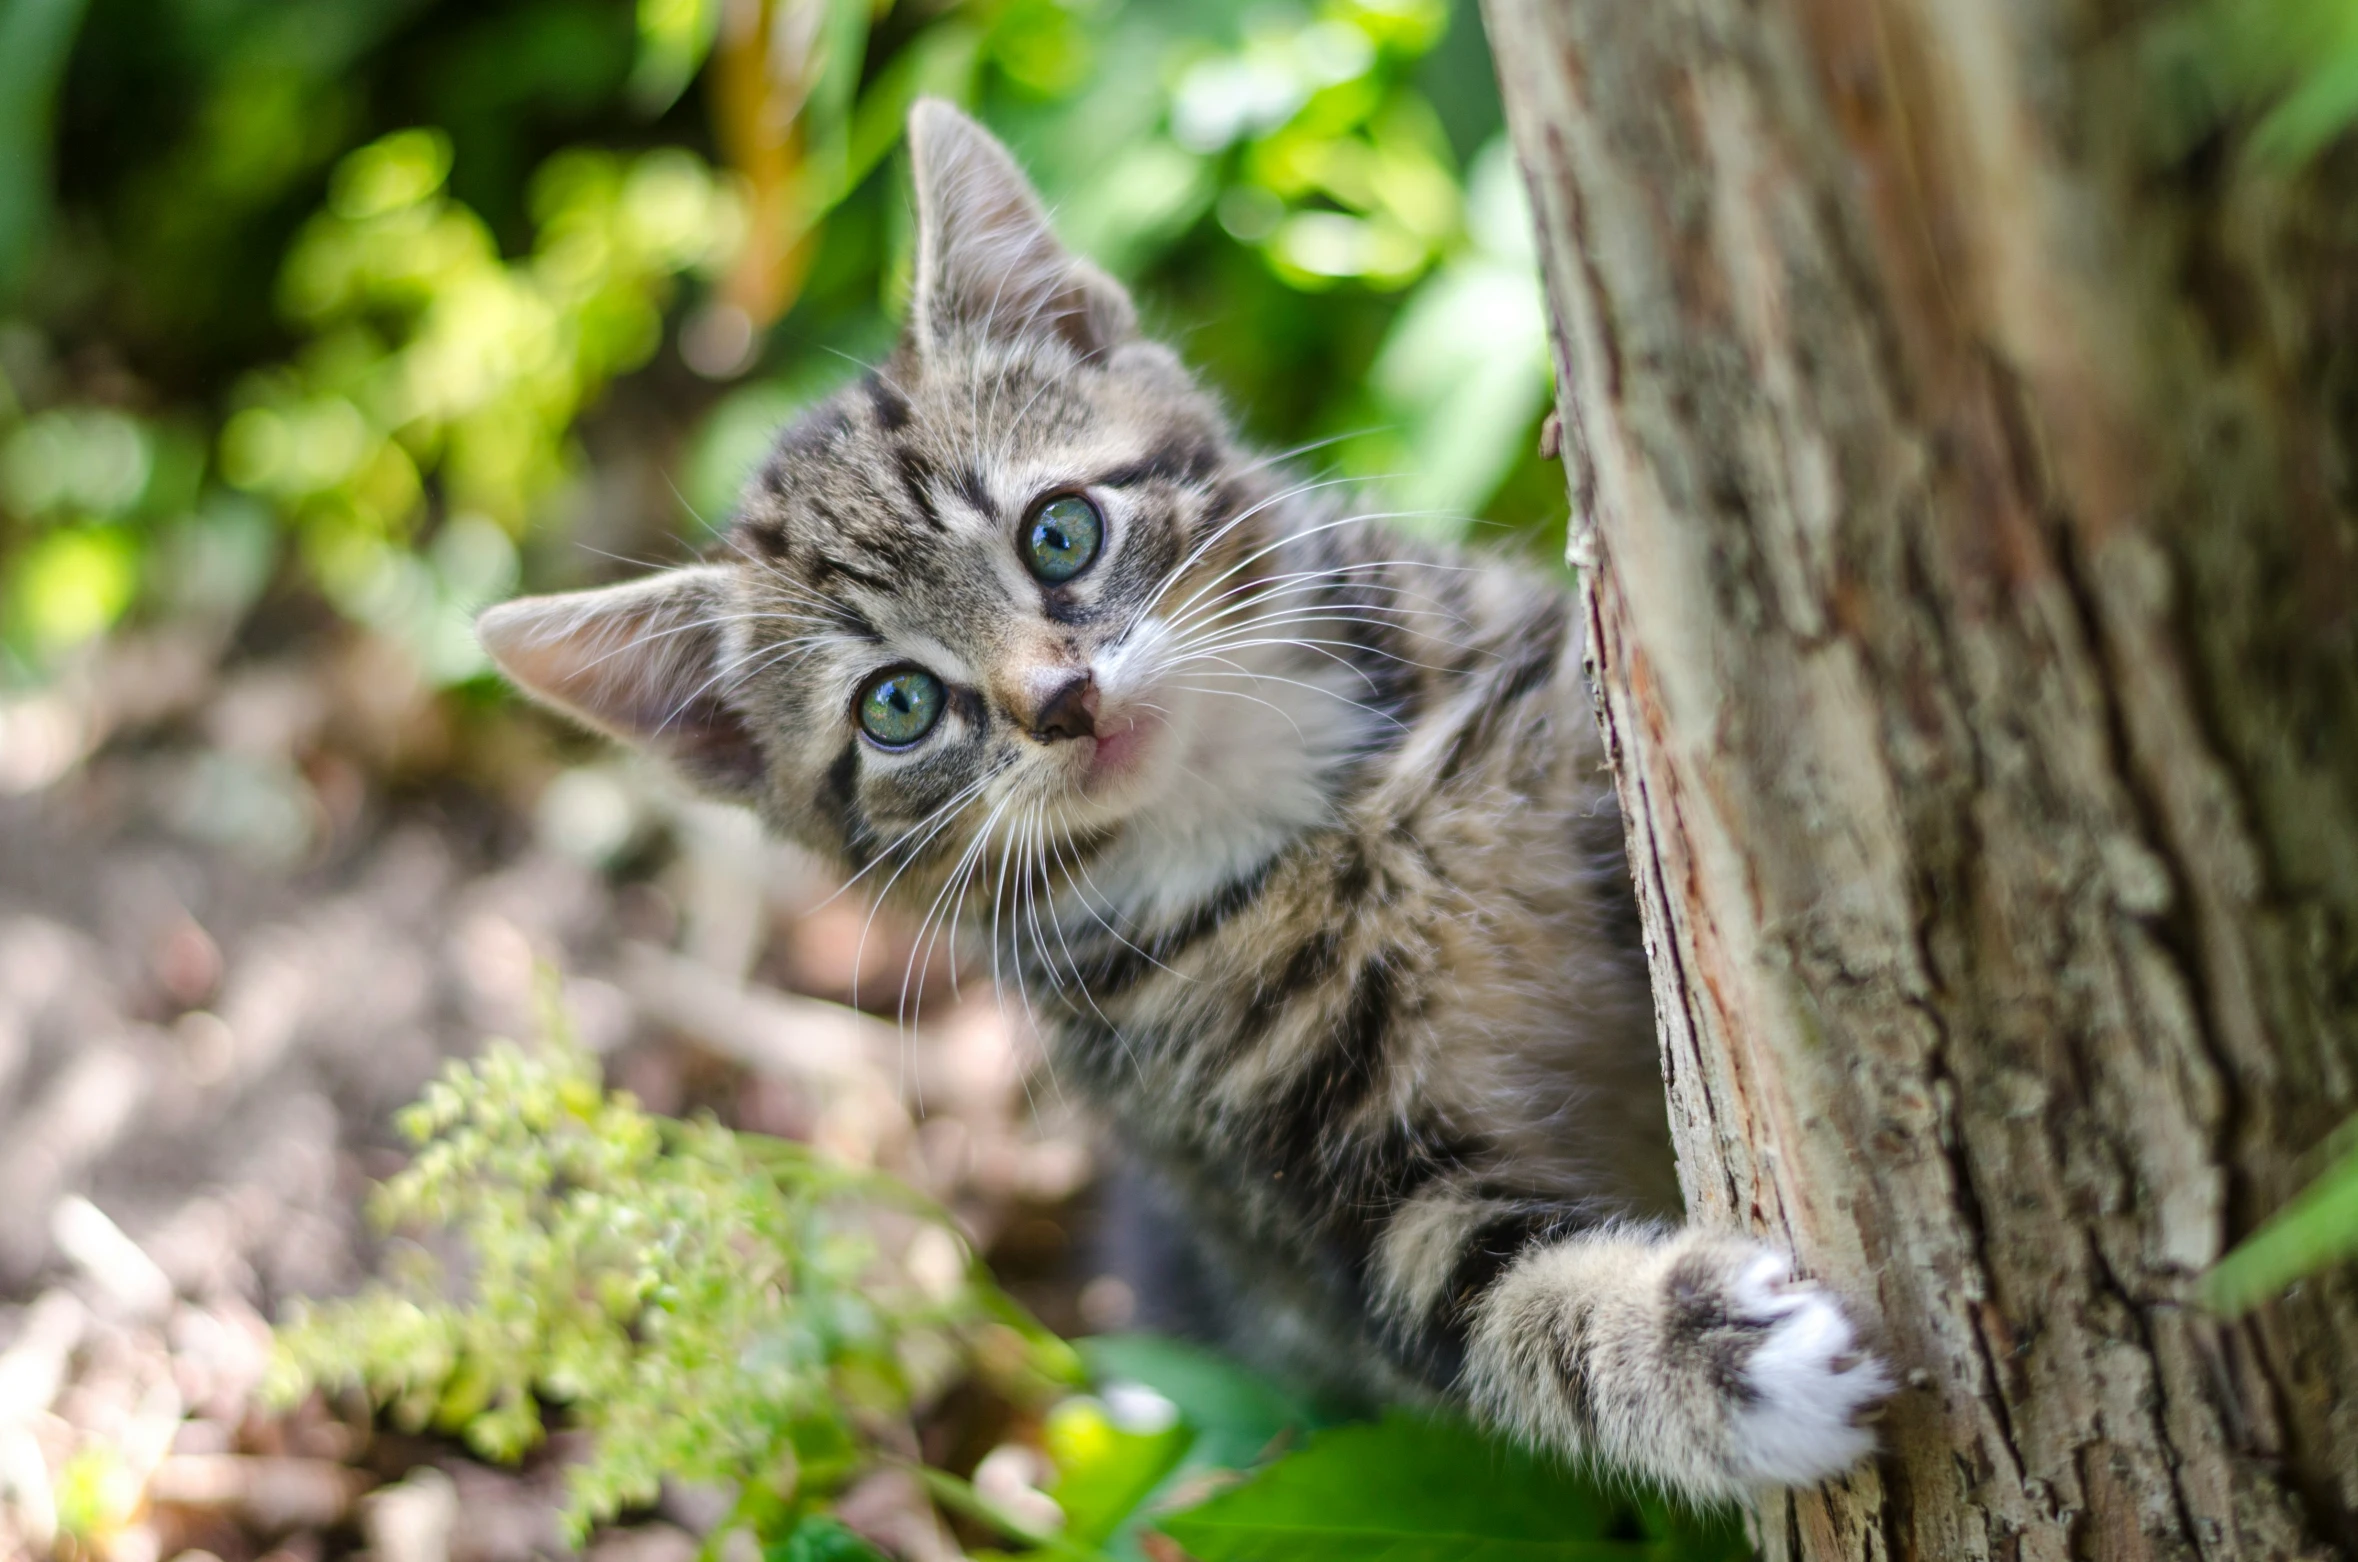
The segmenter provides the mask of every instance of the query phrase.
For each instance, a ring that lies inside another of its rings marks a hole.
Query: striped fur
[[[1176,1190],[1238,1303],[1238,1348],[1378,1395],[1451,1397],[1519,1435],[1706,1494],[1834,1474],[1871,1447],[1858,1419],[1889,1386],[1841,1306],[1750,1240],[1680,1231],[1642,961],[1635,948],[1618,822],[1581,676],[1582,641],[1564,593],[1532,571],[1417,548],[1244,450],[1168,349],[1140,337],[1120,289],[1057,246],[1031,190],[997,143],[949,108],[922,104],[912,122],[921,245],[910,331],[893,360],[789,428],[750,488],[725,558],[606,592],[512,603],[485,616],[484,640],[521,684],[619,737],[649,745],[987,960],[1042,1018],[1055,1080],[1084,1095]],[[1033,579],[1015,545],[1032,505],[1052,493],[1083,493],[1106,517],[1102,556],[1065,585]],[[939,727],[903,752],[863,738],[852,712],[864,681],[903,664],[934,672],[948,690]],[[1084,737],[1044,725],[1045,701],[1083,678]]]

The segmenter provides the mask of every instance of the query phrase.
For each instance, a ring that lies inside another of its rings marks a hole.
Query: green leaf
[[[2234,1317],[2271,1299],[2291,1283],[2358,1253],[2358,1135],[2321,1175],[2212,1269],[2204,1281],[2205,1300],[2216,1310]]]
[[[8,302],[23,283],[34,250],[47,228],[50,206],[50,150],[55,93],[84,9],[84,0],[11,0],[0,8],[0,303]]]
[[[637,13],[638,51],[626,91],[641,113],[652,118],[673,104],[704,63],[713,43],[721,8],[717,0],[639,0]]]
[[[1553,1562],[1634,1562],[1638,1559],[1731,1559],[1744,1555],[1741,1536],[1727,1523],[1681,1522],[1615,1499],[1551,1460],[1452,1422],[1434,1422],[1396,1411],[1380,1423],[1330,1429],[1244,1486],[1162,1521],[1161,1528],[1199,1562]]]
[[[1139,1535],[1163,1510],[1185,1507],[1234,1479],[1227,1472],[1244,1471],[1331,1418],[1228,1358],[1176,1340],[1144,1334],[1087,1338],[1078,1345],[1092,1377],[1112,1400],[1128,1386],[1150,1390],[1168,1400],[1179,1414],[1179,1448],[1155,1479],[1130,1493],[1127,1510],[1109,1523],[1090,1503],[1099,1489],[1085,1485],[1080,1510],[1103,1527],[1093,1531],[1109,1555],[1123,1562],[1141,1562]],[[1051,1426],[1051,1451],[1060,1468],[1060,1486],[1053,1494],[1075,1512],[1061,1482],[1076,1475],[1068,1449],[1060,1447]]]
[[[861,1536],[833,1518],[816,1514],[805,1516],[786,1538],[763,1548],[763,1562],[886,1562],[881,1553]]]
[[[1325,1424],[1313,1407],[1278,1388],[1267,1378],[1201,1348],[1160,1336],[1138,1334],[1094,1337],[1075,1342],[1094,1379],[1103,1385],[1129,1381],[1148,1387],[1173,1402],[1184,1422],[1198,1434],[1187,1463],[1243,1469],[1257,1461],[1281,1436]]]
[[[1099,1545],[1133,1514],[1188,1452],[1196,1436],[1173,1415],[1165,1425],[1140,1429],[1118,1425],[1100,1400],[1079,1395],[1058,1405],[1046,1419],[1045,1442],[1058,1474],[1047,1492],[1066,1514],[1065,1538],[1080,1545]]]

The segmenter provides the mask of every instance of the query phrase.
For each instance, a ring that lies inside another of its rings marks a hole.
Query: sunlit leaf
[[[721,10],[720,0],[639,0],[637,15],[638,51],[627,90],[641,113],[651,116],[662,112],[678,98],[701,67],[711,47]]]
[[[1058,1473],[1046,1492],[1065,1513],[1065,1539],[1084,1545],[1100,1544],[1134,1513],[1186,1454],[1196,1436],[1166,1399],[1158,1402],[1168,1411],[1142,1424],[1118,1424],[1119,1409],[1091,1395],[1065,1400],[1050,1413],[1044,1429],[1044,1446]]]
[[[346,220],[359,221],[382,216],[426,200],[441,188],[450,171],[452,152],[449,136],[439,129],[424,127],[397,131],[348,156],[339,166],[330,193],[331,210]]]
[[[1611,1496],[1550,1461],[1452,1422],[1432,1422],[1397,1411],[1378,1424],[1340,1427],[1317,1434],[1303,1450],[1280,1460],[1250,1482],[1159,1523],[1198,1562],[1341,1562],[1380,1557],[1386,1562],[1638,1562],[1642,1558],[1733,1559],[1746,1554],[1741,1533],[1732,1523],[1679,1519]]]
[[[131,604],[138,582],[138,554],[132,538],[118,527],[85,527],[52,531],[36,540],[15,562],[9,584],[9,638],[28,644],[37,655],[54,655],[81,644],[111,626]]]
[[[2223,1259],[2204,1278],[2204,1296],[2213,1308],[2232,1316],[2261,1305],[2298,1280],[2358,1254],[2358,1135],[2307,1188]]]
[[[1288,1434],[1298,1435],[1324,1422],[1315,1408],[1262,1374],[1195,1345],[1161,1336],[1135,1334],[1099,1336],[1078,1343],[1094,1379],[1102,1384],[1139,1383],[1168,1399],[1197,1437],[1189,1452],[1190,1461],[1240,1469],[1249,1467]]]
[[[2295,169],[2358,124],[2358,0],[2196,0],[2164,14],[2148,27],[2144,41],[2161,137],[2179,155],[2221,123],[2241,121],[2249,130],[2247,148],[2256,159],[2279,170]]]

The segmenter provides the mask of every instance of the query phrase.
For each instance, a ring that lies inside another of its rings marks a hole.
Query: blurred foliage
[[[931,91],[974,105],[1032,166],[1071,241],[1135,283],[1154,325],[1177,336],[1260,438],[1359,476],[1385,477],[1406,524],[1453,536],[1479,517],[1559,552],[1562,485],[1533,449],[1547,384],[1543,318],[1519,192],[1470,0],[1335,0],[1275,9],[1249,0],[267,0],[17,0],[0,18],[0,682],[41,681],[126,620],[192,619],[226,633],[311,597],[406,646],[432,683],[480,677],[468,615],[521,580],[550,586],[609,571],[609,555],[676,557],[705,543],[777,422],[890,347],[912,246],[896,152],[908,103]]]
[[[1339,1425],[1263,1377],[1191,1345],[1143,1335],[1060,1342],[999,1291],[945,1213],[890,1177],[845,1168],[786,1141],[655,1116],[598,1086],[595,1063],[560,1040],[532,1052],[499,1042],[476,1064],[453,1064],[399,1120],[416,1157],[376,1194],[375,1215],[403,1236],[381,1281],[356,1296],[300,1310],[281,1334],[273,1388],[283,1403],[319,1388],[357,1388],[402,1426],[455,1432],[486,1458],[514,1462],[542,1441],[552,1416],[586,1435],[567,1464],[566,1538],[578,1547],[596,1523],[653,1504],[665,1480],[717,1487],[735,1500],[704,1549],[719,1556],[733,1531],[747,1531],[768,1562],[866,1562],[879,1554],[831,1514],[832,1500],[877,1469],[897,1469],[986,1543],[972,1553],[1090,1562],[1147,1562],[1161,1533],[1204,1562],[1340,1562],[1349,1557],[1517,1562],[1724,1561],[1747,1553],[1728,1515],[1698,1517],[1596,1482],[1461,1424],[1396,1413],[1375,1425]],[[913,1462],[910,1423],[955,1388],[979,1386],[1010,1408],[1009,1436],[968,1471]],[[61,1514],[101,1511],[109,1470],[101,1461],[68,1473]]]
[[[2156,126],[2164,151],[2177,156],[2228,124],[2243,123],[2243,152],[2278,177],[2294,174],[2358,123],[2358,0],[2205,0],[2167,15],[2144,39],[2147,71],[2155,81]],[[2358,1118],[2339,1129],[2321,1153],[2328,1164],[2312,1183],[2224,1257],[2203,1279],[2204,1300],[2231,1317],[2260,1306],[2305,1277],[2358,1255]]]
[[[11,296],[21,284],[35,248],[45,235],[51,198],[43,177],[48,166],[55,85],[80,18],[83,0],[15,0],[0,12],[0,300]]]
[[[326,209],[304,225],[281,274],[281,310],[311,335],[294,361],[249,375],[236,389],[218,448],[218,472],[231,488],[267,497],[296,534],[314,577],[343,612],[381,629],[409,632],[443,680],[480,669],[466,612],[516,584],[512,538],[568,475],[568,436],[585,403],[615,374],[644,365],[662,342],[662,309],[675,277],[728,255],[743,221],[735,194],[692,154],[668,147],[629,157],[577,149],[553,155],[534,175],[528,199],[536,237],[527,257],[504,261],[482,219],[444,194],[451,146],[440,132],[408,129],[358,150],[339,164]],[[409,551],[432,483],[443,516],[430,568]]]
[[[2161,35],[2161,52],[2179,81],[2193,81],[2191,118],[2206,127],[2234,113],[2254,118],[2247,145],[2252,156],[2281,174],[2295,171],[2358,123],[2358,0],[2215,0]],[[2261,1305],[2310,1275],[2358,1256],[2358,1118],[2343,1126],[2320,1152],[2327,1164],[2314,1180],[2204,1276],[2204,1298],[2214,1308],[2233,1317]]]
[[[2160,95],[2167,140],[2181,144],[2205,135],[2225,121],[2247,120],[2246,150],[2258,161],[2282,172],[2297,168],[2358,122],[2358,0],[2205,0],[2166,17],[2149,39],[2148,50],[2169,90]]]

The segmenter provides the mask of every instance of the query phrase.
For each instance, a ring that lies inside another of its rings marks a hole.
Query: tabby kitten
[[[1891,1386],[1840,1304],[1754,1240],[1662,1224],[1677,1206],[1642,962],[1629,947],[1626,873],[1568,600],[1540,573],[1416,548],[1238,447],[1219,409],[1166,347],[1141,337],[1123,290],[1057,244],[1038,199],[1004,148],[954,108],[925,101],[910,118],[920,244],[907,333],[889,363],[787,428],[749,487],[724,556],[608,589],[505,603],[482,616],[482,641],[517,684],[595,728],[650,749],[932,925],[949,924],[1026,994],[1044,1026],[1053,1076],[1110,1117],[1122,1142],[1170,1183],[1251,1324],[1243,1348],[1398,1396],[1444,1396],[1518,1436],[1709,1495],[1828,1477],[1871,1450],[1862,1418]]]

